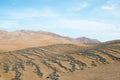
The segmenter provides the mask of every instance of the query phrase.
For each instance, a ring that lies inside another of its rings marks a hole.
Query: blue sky
[[[120,39],[120,0],[0,0],[0,29],[3,30],[11,31],[23,29],[36,30],[42,30],[56,33],[61,35],[73,37],[75,38],[78,37],[87,36],[85,37],[94,38],[103,41],[113,40],[116,39]]]

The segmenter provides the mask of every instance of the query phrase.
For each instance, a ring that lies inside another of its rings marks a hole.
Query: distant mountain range
[[[76,38],[72,38],[59,35],[54,33],[42,31],[38,31],[26,30],[19,30],[11,32],[7,32],[7,31],[0,30],[0,49],[1,51],[5,51],[6,49],[11,50],[21,49],[23,48],[32,47],[43,46],[55,44],[77,44],[83,46],[85,46],[87,44],[98,44],[101,42],[97,40],[84,37]]]

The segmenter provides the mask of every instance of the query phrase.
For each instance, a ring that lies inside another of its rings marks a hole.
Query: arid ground
[[[120,40],[117,40],[105,42],[100,42],[96,40],[86,38],[82,38],[76,39],[65,37],[51,33],[43,32],[22,31],[12,32],[7,32],[1,31],[2,35],[0,37],[0,51],[1,49],[0,56],[0,80],[120,80]],[[8,36],[12,35],[11,36],[11,37]]]

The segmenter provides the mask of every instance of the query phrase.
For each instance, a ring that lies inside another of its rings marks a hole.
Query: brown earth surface
[[[95,47],[90,48],[86,48],[71,44],[58,44],[40,47],[36,47],[23,49],[13,51],[3,52],[0,53],[0,80],[82,80],[119,80],[120,69],[120,41],[118,40],[116,41],[112,41],[100,44]]]
[[[91,68],[81,71],[77,71],[73,73],[65,74],[61,77],[60,76],[60,80],[120,80],[120,63],[113,63],[115,64],[110,64],[99,66],[100,67]]]

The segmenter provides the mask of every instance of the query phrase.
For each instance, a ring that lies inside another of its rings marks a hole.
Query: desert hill
[[[5,31],[1,30],[0,31],[0,52],[9,51],[21,49],[28,48],[28,47],[32,47],[45,46],[55,44],[77,44],[81,46],[86,46],[86,45],[79,41],[76,41],[76,39],[71,38],[72,40],[69,39],[54,33],[42,31],[37,31],[25,30],[21,30],[10,32]],[[94,42],[95,41],[91,42],[94,43]]]
[[[105,65],[112,64],[120,63],[120,40],[116,40],[118,41],[113,41],[102,43],[91,48],[85,48],[72,44],[56,44],[47,46],[39,47],[28,48],[19,50],[5,52],[1,52],[0,55],[0,80],[60,80],[58,79],[65,80],[70,78],[68,77],[67,78],[64,76],[69,76],[71,73],[73,74],[77,72],[78,71],[84,73],[84,71],[87,73],[86,69],[91,69],[95,67],[97,68],[98,67],[95,71],[103,68],[99,68],[99,66]],[[77,75],[75,79],[80,79],[80,77],[77,78]],[[113,77],[118,77],[117,75]],[[85,78],[83,79],[88,80],[87,78],[85,79]],[[104,70],[107,69],[106,67]],[[93,71],[92,74],[94,74]],[[88,74],[86,74],[87,77]],[[99,74],[99,75],[103,76],[100,74]],[[94,77],[96,76],[91,76]],[[74,79],[73,77],[72,79]],[[94,79],[93,77],[92,79]],[[119,75],[119,72],[118,73]],[[69,75],[66,75],[67,74]]]
[[[72,43],[72,42],[61,37],[57,36],[57,35],[42,31],[37,31],[23,30],[20,30],[12,32],[0,31],[1,35],[0,33],[0,51],[9,51],[13,50],[22,49],[30,47],[44,46],[52,44],[58,44],[62,43],[60,44],[68,43]]]
[[[111,64],[104,65],[97,67],[89,69],[88,69],[81,71],[77,71],[74,73],[64,74],[61,78],[60,76],[60,80],[82,80],[80,79],[85,80],[120,80],[120,63],[115,63]]]
[[[91,39],[86,37],[79,37],[81,38],[76,38],[75,40],[80,43],[87,44],[99,44],[101,42],[95,39]]]

